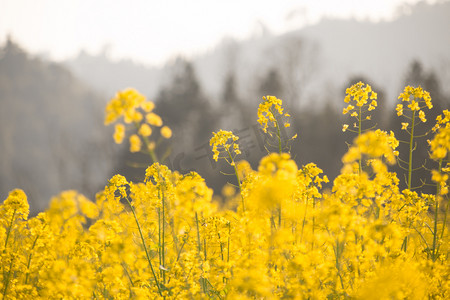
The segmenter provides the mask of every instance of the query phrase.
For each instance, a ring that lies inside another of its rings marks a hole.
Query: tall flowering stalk
[[[415,133],[415,128],[419,125],[419,121],[423,123],[427,122],[425,113],[423,110],[426,106],[429,110],[433,107],[430,95],[427,91],[423,90],[420,86],[416,88],[409,86],[404,88],[404,92],[399,95],[398,99],[401,99],[402,103],[396,105],[397,116],[401,116],[408,122],[402,122],[402,130],[405,130],[409,136],[409,141],[406,142],[409,144],[409,155],[407,163],[406,161],[408,171],[407,180],[407,185],[408,189],[411,189],[412,176],[413,170],[413,153],[415,149],[415,139],[422,136],[420,136]],[[400,164],[406,162],[403,160],[399,160],[400,167],[405,168]]]
[[[116,175],[109,181],[109,185],[106,189],[113,198],[118,200],[123,199],[125,200],[131,210],[138,229],[140,238],[145,252],[147,261],[148,263],[160,296],[162,296],[162,292],[160,283],[156,275],[150,255],[149,249],[146,243],[143,231],[135,210],[134,204],[130,200],[128,195],[129,191],[129,184],[124,176]]]
[[[346,89],[346,96],[344,100],[349,105],[343,109],[343,114],[351,114],[349,115],[357,120],[353,123],[353,128],[349,128],[349,124],[344,124],[342,130],[343,132],[348,131],[347,130],[358,134],[358,137],[360,137],[362,133],[373,128],[367,128],[363,129],[363,122],[371,120],[371,116],[370,112],[374,110],[377,106],[377,93],[373,91],[371,86],[369,84],[365,84],[361,82],[359,82]],[[359,158],[359,174],[362,170],[362,162]]]
[[[217,132],[218,133],[213,132],[213,136],[210,140],[210,146],[212,146],[213,158],[216,162],[220,159],[224,159],[227,163],[233,167],[237,181],[241,196],[242,204],[242,208],[245,212],[245,207],[244,198],[242,193],[241,180],[236,166],[235,159],[237,155],[241,154],[239,147],[238,141],[239,137],[235,135],[230,131],[221,130]]]
[[[296,134],[284,143],[281,131],[291,126],[288,119],[291,115],[289,113],[285,113],[282,104],[282,100],[277,98],[273,96],[268,95],[263,97],[263,102],[260,103],[257,113],[258,117],[258,122],[262,127],[263,132],[268,134],[271,137],[276,136],[277,140],[277,145],[267,145],[277,148],[279,155],[288,148],[287,142],[296,138],[297,136]],[[267,148],[265,149],[270,152]]]
[[[444,216],[443,216],[441,233],[439,235],[439,227],[438,229],[439,217],[440,203],[444,204],[443,200],[447,197],[449,190],[448,183],[450,171],[450,166],[448,156],[449,151],[450,153],[450,111],[444,110],[443,115],[439,115],[436,120],[436,124],[433,128],[433,132],[437,132],[433,140],[429,142],[431,154],[430,155],[431,158],[438,161],[438,170],[432,170],[432,180],[436,183],[437,187],[435,200],[434,213],[433,239],[431,251],[431,256],[434,262],[439,258],[439,249],[441,245],[447,221],[447,214],[450,205],[447,200],[447,208],[444,208]],[[445,167],[442,165],[446,163]]]

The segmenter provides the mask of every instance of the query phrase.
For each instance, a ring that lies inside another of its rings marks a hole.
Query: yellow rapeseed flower
[[[172,130],[167,126],[163,126],[161,129],[161,134],[164,138],[168,139],[171,138],[172,134]]]
[[[125,136],[125,127],[123,124],[119,123],[115,125],[115,129],[113,137],[115,141],[115,143],[120,144],[122,143]]]
[[[129,139],[130,145],[130,152],[139,152],[141,149],[142,144],[141,140],[138,135],[134,134],[132,135],[131,135]]]
[[[450,150],[450,126],[445,126],[447,127],[441,127],[430,143],[431,153],[430,157],[434,159],[444,159],[448,156],[447,155]]]
[[[270,121],[275,128],[277,125],[277,120],[274,114],[276,111],[279,115],[283,115],[282,100],[277,98],[274,96],[263,96],[263,102],[259,105],[257,114],[258,116],[258,121],[262,126],[264,132],[267,132],[268,124]]]
[[[143,123],[140,127],[138,132],[140,136],[146,137],[150,136],[152,134],[152,130],[150,126],[146,123]]]
[[[4,209],[12,214],[13,213],[17,216],[25,220],[28,218],[29,210],[29,205],[27,201],[27,197],[25,193],[22,189],[15,189],[11,191],[10,190],[8,197],[4,200],[4,204],[3,209]]]
[[[146,115],[146,122],[151,125],[154,126],[161,127],[163,124],[162,120],[160,116],[156,114],[151,112]]]
[[[344,132],[348,129],[349,125],[348,124],[344,124],[342,130]]]
[[[402,124],[402,128],[400,129],[405,130],[408,128],[409,123],[405,122],[400,123]]]
[[[213,132],[213,136],[210,140],[210,146],[214,147],[212,148],[213,153],[213,160],[218,161],[221,152],[227,152],[228,155],[224,156],[227,160],[229,155],[232,155],[233,150],[235,155],[240,154],[239,145],[236,143],[239,138],[230,131],[221,130],[216,133]],[[232,150],[229,149],[233,146]]]

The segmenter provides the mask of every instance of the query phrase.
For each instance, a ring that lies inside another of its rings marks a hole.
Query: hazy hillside
[[[260,81],[272,70],[277,70],[285,84],[286,98],[297,106],[312,103],[322,103],[325,99],[340,102],[340,97],[335,98],[349,78],[356,75],[363,75],[376,83],[385,90],[388,99],[394,99],[399,91],[408,65],[415,59],[422,62],[426,70],[434,70],[442,82],[450,82],[450,36],[448,32],[450,25],[450,1],[433,5],[422,3],[404,8],[395,20],[376,23],[347,20],[332,20],[326,19],[316,24],[279,36],[267,34],[242,41],[226,39],[214,49],[192,59],[200,82],[206,93],[213,101],[219,99],[226,78],[230,73],[236,76],[237,90],[243,98],[256,103],[260,96],[258,92]],[[117,89],[132,85],[152,97],[156,96],[162,85],[168,82],[173,64],[169,62],[162,68],[146,67],[130,61],[110,62],[104,54],[90,56],[85,53],[66,63],[78,76],[100,91],[108,95],[113,94]],[[450,84],[444,84],[446,93],[450,93]]]
[[[108,149],[111,144],[109,131],[103,127],[103,106],[104,100],[75,78],[68,70],[57,64],[43,62],[30,56],[9,40],[6,45],[0,48],[0,193],[3,200],[12,188],[22,188],[28,194],[32,212],[45,209],[50,198],[65,189],[76,189],[92,198],[94,194],[104,183],[109,173],[108,158],[112,154]]]
[[[388,99],[395,99],[402,86],[408,66],[414,59],[422,62],[426,70],[434,70],[445,87],[445,92],[450,94],[450,35],[448,31],[450,27],[450,2],[433,5],[420,3],[405,10],[395,20],[377,23],[348,20],[323,20],[319,23],[281,36],[268,35],[241,42],[228,41],[218,47],[215,51],[197,59],[198,74],[207,91],[213,94],[218,92],[217,82],[229,71],[230,66],[234,67],[241,94],[254,96],[256,81],[271,69],[277,69],[285,83],[297,85],[297,101],[303,104],[322,101],[326,99],[336,102],[341,101],[342,90],[350,77],[363,75],[373,81],[384,90]]]
[[[410,12],[391,22],[373,23],[365,22],[330,20],[324,21],[317,25],[300,30],[292,34],[316,40],[321,45],[322,65],[320,73],[323,81],[333,81],[338,88],[343,85],[349,75],[357,75],[362,74],[371,79],[384,88],[389,99],[395,99],[402,86],[408,65],[414,60],[420,60],[427,70],[434,69],[443,84],[444,91],[450,94],[450,36],[449,32],[450,24],[450,2],[430,6],[423,3],[410,7]]]
[[[161,70],[156,68],[148,67],[139,64],[129,60],[125,60],[114,62],[109,59],[106,51],[97,55],[92,55],[82,52],[74,59],[66,62],[66,66],[77,76],[92,87],[107,97],[112,97],[117,90],[127,87],[133,87],[147,95],[155,95],[161,83]]]

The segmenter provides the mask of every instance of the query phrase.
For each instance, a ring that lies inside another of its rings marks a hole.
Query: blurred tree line
[[[249,161],[253,167],[257,168],[260,159],[267,153],[264,145],[267,141],[257,122],[257,107],[263,95],[294,95],[298,97],[299,92],[288,91],[292,82],[287,85],[282,76],[283,70],[271,67],[255,84],[255,94],[252,100],[238,94],[234,72],[230,71],[224,78],[222,91],[219,101],[213,101],[204,94],[197,78],[193,64],[186,59],[178,59],[175,63],[175,70],[172,82],[161,89],[156,100],[156,110],[174,131],[174,136],[170,143],[171,153],[170,158],[164,162],[172,168],[181,172],[196,171],[205,178],[209,186],[219,192],[226,182],[235,183],[233,176],[226,176],[221,173],[233,173],[226,164],[216,163],[212,160],[212,152],[208,142],[213,132],[220,129],[231,130],[240,136],[240,147],[243,151],[241,158]],[[298,139],[291,142],[291,154],[300,167],[313,161],[333,180],[340,172],[342,165],[341,158],[346,152],[356,135],[350,132],[342,132],[342,123],[354,121],[342,115],[346,88],[360,81],[370,84],[378,94],[378,108],[372,112],[372,120],[366,124],[366,128],[379,128],[383,130],[393,131],[398,139],[407,141],[407,137],[401,129],[401,123],[406,121],[397,115],[395,109],[398,100],[388,101],[382,88],[365,76],[353,76],[342,89],[339,95],[325,100],[325,104],[318,110],[307,110],[299,108],[302,98],[290,98],[283,102],[292,117],[291,128],[285,129],[298,134]],[[421,86],[431,94],[434,107],[431,111],[427,111],[427,123],[419,125],[418,135],[430,131],[435,123],[436,116],[449,107],[450,98],[442,93],[439,80],[433,71],[425,71],[421,63],[414,60],[406,72],[403,86],[398,88],[402,90],[406,85]],[[431,184],[430,169],[435,167],[434,162],[429,160],[427,137],[417,139],[417,148],[414,152],[413,168],[415,181],[412,186],[417,187],[426,192],[435,189]],[[124,153],[123,165],[120,171],[135,180],[141,180],[149,158]],[[396,165],[391,168],[397,173],[402,187],[406,187],[405,180],[405,170]],[[406,143],[400,143],[399,150],[404,161],[408,151]],[[142,170],[128,167],[137,163],[141,164]],[[309,79],[303,81],[299,79],[297,84],[308,84]],[[305,87],[294,87],[300,91]]]
[[[32,213],[46,209],[50,198],[67,189],[77,189],[92,198],[98,190],[104,186],[105,180],[111,171],[109,165],[115,151],[110,145],[110,129],[103,126],[103,111],[106,100],[74,77],[67,69],[56,63],[50,63],[31,57],[9,38],[4,46],[0,48],[0,194],[1,200],[6,198],[10,190],[20,186],[28,195]]]
[[[372,113],[372,126],[386,130],[393,130],[397,138],[406,140],[405,132],[400,130],[402,119],[396,115],[395,108],[396,99],[386,99],[383,89],[366,77],[358,76],[349,79],[346,85],[341,87],[339,94],[321,94],[321,109],[308,110],[300,104],[307,101],[303,92],[314,80],[314,61],[306,61],[316,49],[303,47],[301,40],[295,40],[286,48],[276,55],[286,58],[283,64],[266,68],[252,79],[251,93],[246,95],[239,92],[235,66],[231,63],[223,78],[221,93],[216,100],[205,93],[200,83],[193,63],[181,57],[173,62],[169,82],[161,87],[156,97],[156,111],[173,131],[173,137],[158,146],[159,157],[167,157],[163,162],[172,169],[182,172],[197,171],[218,194],[226,182],[234,183],[234,177],[222,174],[232,173],[228,165],[213,161],[209,141],[213,132],[220,129],[231,130],[240,137],[241,158],[249,161],[256,169],[261,158],[267,153],[264,147],[268,141],[257,123],[257,108],[263,95],[274,95],[284,100],[284,105],[291,115],[291,128],[284,129],[290,133],[298,133],[298,138],[291,143],[291,154],[300,166],[313,162],[323,169],[331,180],[339,173],[342,166],[341,159],[355,135],[350,132],[342,132],[342,124],[350,121],[342,115],[346,88],[359,81],[370,84],[378,94],[378,108]],[[0,50],[0,196],[6,198],[8,191],[16,187],[22,187],[29,195],[34,211],[45,209],[50,197],[65,189],[77,189],[92,199],[113,174],[119,173],[134,181],[142,180],[145,169],[151,162],[148,156],[129,153],[127,142],[120,146],[114,144],[112,137],[112,128],[103,126],[103,109],[109,97],[98,95],[72,75],[68,70],[55,63],[45,62],[29,56],[18,46],[10,40]],[[432,70],[425,70],[420,62],[414,61],[405,74],[404,85],[420,85],[431,94],[434,108],[427,113],[428,123],[419,126],[423,132],[430,130],[437,115],[444,109],[449,109],[450,97],[442,93],[439,80]],[[415,181],[412,186],[419,186],[425,191],[432,188],[426,185],[430,183],[429,169],[433,167],[433,162],[428,159],[427,138],[417,139],[418,145],[414,155]],[[397,166],[393,166],[403,184],[405,171]],[[406,154],[405,144],[400,144],[400,152]]]

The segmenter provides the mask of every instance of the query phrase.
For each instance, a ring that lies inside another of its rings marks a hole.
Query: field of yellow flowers
[[[154,163],[147,168],[144,182],[131,182],[120,175],[113,176],[93,202],[75,191],[66,191],[53,198],[48,210],[29,219],[27,197],[21,189],[13,190],[0,207],[0,298],[8,299],[269,299],[450,299],[448,188],[450,137],[450,111],[445,111],[435,120],[436,124],[429,133],[429,157],[437,162],[438,168],[430,171],[436,188],[433,194],[418,193],[410,184],[415,172],[411,163],[418,136],[414,131],[426,121],[426,111],[433,108],[430,95],[420,87],[407,87],[399,97],[396,114],[403,120],[402,127],[408,134],[409,153],[399,153],[396,149],[399,144],[393,133],[365,128],[365,122],[377,105],[377,95],[370,86],[360,82],[347,89],[345,113],[356,121],[351,125],[343,125],[343,131],[353,131],[357,136],[342,159],[343,167],[341,173],[334,181],[331,190],[323,190],[321,185],[329,180],[314,163],[298,167],[289,154],[289,141],[281,140],[280,129],[289,126],[290,115],[283,109],[281,100],[273,96],[264,96],[258,110],[258,120],[264,133],[272,137],[273,144],[267,145],[268,155],[261,160],[257,170],[253,170],[248,162],[240,160],[239,137],[228,131],[221,130],[213,134],[210,142],[214,159],[226,161],[234,171],[235,186],[229,185],[223,190],[224,204],[213,200],[213,192],[198,173],[180,174],[159,163],[156,150],[160,142],[152,138],[169,139],[173,133],[153,111],[154,104],[133,89],[121,91],[107,104],[105,124],[115,123],[114,141],[121,143],[129,131],[130,152],[146,152]],[[397,175],[388,169],[401,159],[406,167],[408,189],[400,190]]]

